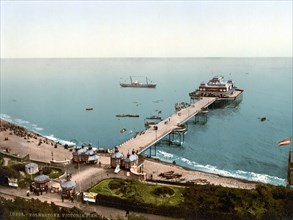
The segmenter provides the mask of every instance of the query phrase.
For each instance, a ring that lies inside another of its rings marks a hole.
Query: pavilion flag
[[[278,141],[278,146],[290,145],[289,144],[291,143],[291,139],[289,138],[283,140],[279,142]]]

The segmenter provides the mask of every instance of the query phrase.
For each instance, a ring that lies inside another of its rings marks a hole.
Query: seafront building
[[[66,177],[63,181],[62,179],[60,183],[61,190],[62,188],[62,193],[61,197],[62,199],[66,198],[67,199],[72,199],[73,201],[73,198],[75,195],[76,182],[72,180],[71,179],[71,175],[69,174],[68,173]]]
[[[199,86],[194,92],[190,93],[190,96],[195,98],[204,97],[213,97],[226,98],[230,97],[238,90],[233,81],[231,80],[226,81],[223,76],[216,76],[207,82],[202,82]]]
[[[118,164],[120,166],[122,163],[124,157],[123,153],[119,152],[118,148],[116,147],[114,148],[114,152],[111,156],[111,158],[110,165],[111,163],[111,168],[116,168]]]
[[[114,152],[111,156],[111,166],[112,168],[116,168],[118,166],[126,170],[130,170],[132,166],[136,166],[138,165],[138,161],[139,157],[138,156],[133,149],[132,154],[129,153],[129,151],[125,157],[123,154],[124,153],[119,152],[119,150],[116,146]]]
[[[39,193],[46,192],[47,194],[48,190],[48,184],[50,181],[50,180],[49,176],[43,174],[41,170],[40,173],[40,174],[33,179],[35,180],[31,183],[30,187],[30,191],[35,193],[35,194],[39,195]]]
[[[30,175],[31,175],[35,174],[39,172],[38,164],[34,163],[29,163],[25,165],[25,172]]]
[[[125,159],[122,162],[121,167],[125,169],[126,170],[130,170],[132,166],[137,166],[138,164],[138,155],[136,155],[134,149],[132,152],[132,154],[131,154],[128,152],[127,156],[123,158]]]
[[[92,164],[96,164],[98,162],[99,156],[97,155],[97,151],[93,149],[91,145],[87,145],[89,146],[87,148],[83,146],[80,149],[76,148],[75,152],[72,153],[73,157],[73,162],[80,163]]]
[[[232,103],[235,103],[232,105],[236,106],[242,101],[243,95],[243,90],[236,87],[234,82],[231,80],[225,80],[223,76],[216,76],[207,82],[202,82],[195,91],[190,92],[189,95],[192,103],[193,102],[207,97],[211,98],[215,98],[215,101],[209,106],[207,107],[211,108],[214,108],[223,107]]]

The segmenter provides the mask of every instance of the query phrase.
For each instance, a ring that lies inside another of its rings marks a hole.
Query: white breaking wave
[[[31,124],[29,123],[31,122],[20,119],[16,118],[18,119],[13,120],[18,124],[22,124],[20,125],[25,124]]]
[[[45,135],[39,132],[44,130],[44,129],[40,127],[39,128],[37,124],[33,124],[28,121],[21,119],[18,118],[14,119],[10,116],[6,114],[0,114],[0,118],[6,121],[8,121],[15,124],[22,126],[27,129],[34,132],[39,134],[46,138],[64,145],[66,144],[69,146],[74,146],[77,144],[71,141],[68,141],[64,140],[54,137],[54,135],[53,134],[49,135]]]
[[[175,155],[162,151],[158,150],[158,153],[162,154],[163,157],[168,158],[173,158],[174,156]]]
[[[43,128],[39,127],[35,124],[30,125],[32,126],[32,130],[35,131],[40,131],[45,130]]]
[[[54,136],[52,133],[51,135],[45,136],[44,137],[55,142],[59,142],[59,143],[64,145],[67,144],[69,146],[75,146],[76,144],[76,143],[69,141],[64,140],[54,137]]]
[[[215,166],[207,164],[206,165],[200,164],[198,163],[185,158],[175,156],[172,154],[162,151],[158,150],[157,158],[167,162],[171,162],[175,161],[179,164],[190,168],[208,173],[211,173],[223,176],[236,178],[265,183],[269,183],[269,184],[286,186],[287,183],[286,180],[278,177],[272,176],[265,174],[261,174],[247,171],[237,170],[222,170],[218,168]]]
[[[0,118],[3,120],[5,120],[11,122],[12,120],[11,121],[11,116],[10,116],[6,114],[0,114]]]
[[[23,127],[34,132],[38,133],[40,131],[44,130],[44,129],[35,124],[32,124],[28,121],[21,119],[18,118],[14,119],[10,116],[6,114],[1,114],[0,117],[2,119],[10,122]]]
[[[34,127],[33,130],[40,131],[45,130],[42,128],[38,127]]]

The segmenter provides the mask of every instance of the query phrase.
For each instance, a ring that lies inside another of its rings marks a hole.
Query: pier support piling
[[[173,132],[169,134],[169,142],[168,140],[169,145],[174,144],[179,145],[181,146],[184,142],[184,140],[185,132],[183,132],[173,131]]]
[[[149,148],[149,156],[151,159],[152,156],[156,156],[156,144],[155,144]],[[152,149],[154,148],[154,155]]]
[[[194,116],[194,123],[197,124],[206,124],[207,122],[207,113],[203,112],[200,113]]]

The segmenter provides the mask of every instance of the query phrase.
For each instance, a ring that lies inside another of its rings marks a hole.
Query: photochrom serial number
[[[77,218],[86,217],[88,218],[93,217],[97,217],[93,215],[82,214],[74,213],[61,213],[63,214],[57,213],[32,213],[14,212],[10,212],[10,216],[13,217],[21,217],[44,218],[61,218],[59,217],[68,218]]]

